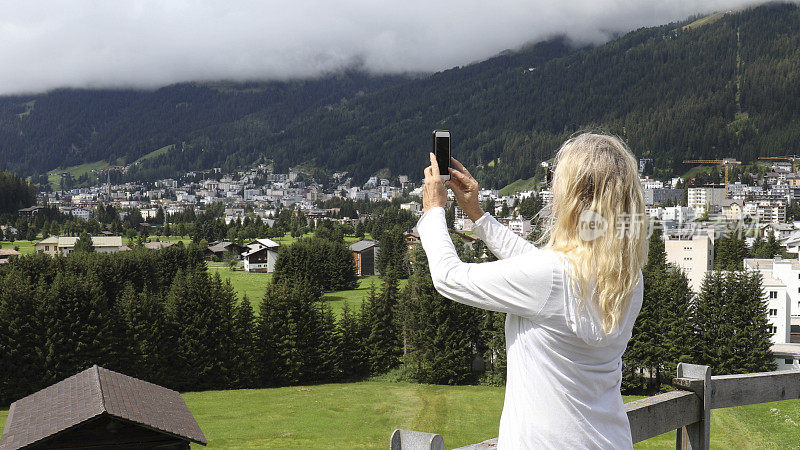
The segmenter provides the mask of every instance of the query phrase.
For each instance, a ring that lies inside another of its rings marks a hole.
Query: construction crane
[[[683,163],[694,164],[721,164],[724,169],[724,176],[725,198],[728,199],[728,188],[729,166],[734,165],[740,165],[741,162],[732,158],[722,158],[724,159],[712,160],[684,160]]]
[[[797,174],[797,169],[796,164],[797,160],[800,160],[800,156],[794,155],[786,155],[788,156],[765,157],[760,157],[757,159],[764,160],[774,160],[791,161],[792,165],[792,172]]]

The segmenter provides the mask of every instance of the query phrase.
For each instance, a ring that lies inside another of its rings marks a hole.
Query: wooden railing
[[[630,402],[625,404],[631,428],[633,442],[637,443],[676,429],[676,449],[708,449],[710,444],[710,410],[714,409],[800,398],[800,371],[795,370],[731,375],[712,376],[709,366],[680,363],[673,384],[677,390]],[[405,430],[395,430],[390,441],[390,450],[444,450],[443,438],[436,434]],[[496,448],[496,438],[481,443],[469,445],[458,450],[472,450]]]

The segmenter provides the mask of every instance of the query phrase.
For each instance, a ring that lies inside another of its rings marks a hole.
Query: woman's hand
[[[451,157],[451,161],[456,168],[448,168],[452,178],[445,183],[454,193],[460,207],[474,223],[485,214],[480,205],[478,193],[479,189],[478,182],[474,179],[466,168],[456,159]]]
[[[425,179],[423,190],[423,211],[428,211],[431,207],[446,207],[447,197],[446,190],[443,182],[439,174],[439,170],[437,160],[433,153],[430,153],[430,157],[431,165],[424,169]]]

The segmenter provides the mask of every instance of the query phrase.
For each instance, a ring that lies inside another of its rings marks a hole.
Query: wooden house
[[[88,369],[17,401],[11,405],[0,442],[0,450],[33,449],[87,449],[110,448],[141,449],[190,449],[190,442],[207,445],[205,436],[179,393],[166,388],[94,365]]]
[[[223,261],[232,258],[237,260],[241,260],[241,254],[247,250],[247,247],[243,247],[232,242],[226,241],[218,241],[210,244],[206,249],[204,253],[205,255],[205,259],[211,261]]]
[[[371,240],[361,240],[350,245],[349,248],[353,254],[355,268],[357,276],[374,275],[378,275],[380,274],[376,264],[380,248],[377,241]]]

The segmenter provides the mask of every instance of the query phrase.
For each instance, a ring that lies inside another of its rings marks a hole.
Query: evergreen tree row
[[[623,358],[623,390],[633,393],[659,390],[662,384],[670,384],[679,361],[710,365],[714,374],[744,373],[774,370],[774,358],[771,352],[771,334],[767,319],[766,302],[760,274],[754,271],[708,271],[699,294],[695,295],[689,287],[688,280],[681,270],[667,263],[663,240],[659,229],[650,238],[648,264],[643,268],[644,292],[642,308],[634,326],[632,336]]]

